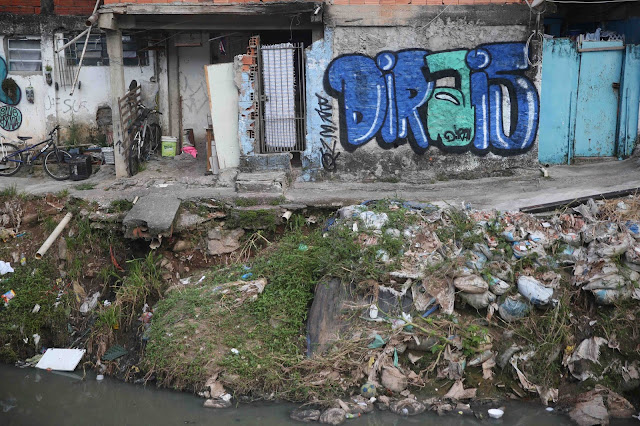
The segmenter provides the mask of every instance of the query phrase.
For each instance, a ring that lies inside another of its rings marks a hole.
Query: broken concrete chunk
[[[208,255],[219,255],[232,252],[238,249],[241,245],[239,239],[243,236],[245,232],[242,228],[232,230],[214,229],[208,231]]]
[[[383,368],[381,378],[381,382],[384,387],[392,391],[398,393],[402,391],[407,388],[408,384],[408,380],[404,374],[396,368],[387,366]]]
[[[343,409],[339,408],[331,408],[326,410],[321,414],[319,418],[319,422],[323,424],[335,425],[339,425],[345,422],[346,413]]]
[[[308,409],[307,410],[298,408],[291,412],[290,417],[291,419],[302,422],[309,422],[318,421],[321,413],[320,410]]]

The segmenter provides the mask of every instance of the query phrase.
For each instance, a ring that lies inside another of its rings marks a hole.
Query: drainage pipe
[[[50,247],[70,221],[72,217],[72,213],[67,213],[65,216],[51,234],[36,253],[35,256],[36,259],[41,259]]]

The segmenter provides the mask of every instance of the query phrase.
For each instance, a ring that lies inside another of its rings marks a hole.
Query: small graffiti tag
[[[0,109],[0,127],[7,131],[15,131],[21,126],[22,122],[22,114],[20,110],[12,106],[2,106]]]
[[[321,151],[321,159],[324,169],[332,172],[336,170],[337,166],[336,161],[340,154],[335,152],[337,140],[337,128],[333,122],[331,102],[325,97],[317,93],[316,94],[318,102],[318,108],[315,109],[323,123],[321,126],[320,141],[323,147]]]

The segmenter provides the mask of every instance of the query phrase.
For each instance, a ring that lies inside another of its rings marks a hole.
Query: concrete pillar
[[[167,69],[169,110],[169,135],[173,137],[181,138],[180,130],[181,126],[180,119],[180,108],[179,69],[178,47],[175,46],[175,40],[172,38],[167,41]]]
[[[128,145],[125,141],[124,133],[121,125],[118,99],[126,93],[124,78],[122,35],[121,30],[117,29],[115,30],[105,30],[107,38],[107,49],[109,57],[110,81],[110,89],[114,148],[115,160],[116,177],[128,177],[126,157],[126,149]]]

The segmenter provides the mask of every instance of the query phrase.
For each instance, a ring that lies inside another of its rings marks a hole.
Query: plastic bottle
[[[20,258],[20,262],[21,266],[26,266],[26,257],[24,253],[21,253]]]

